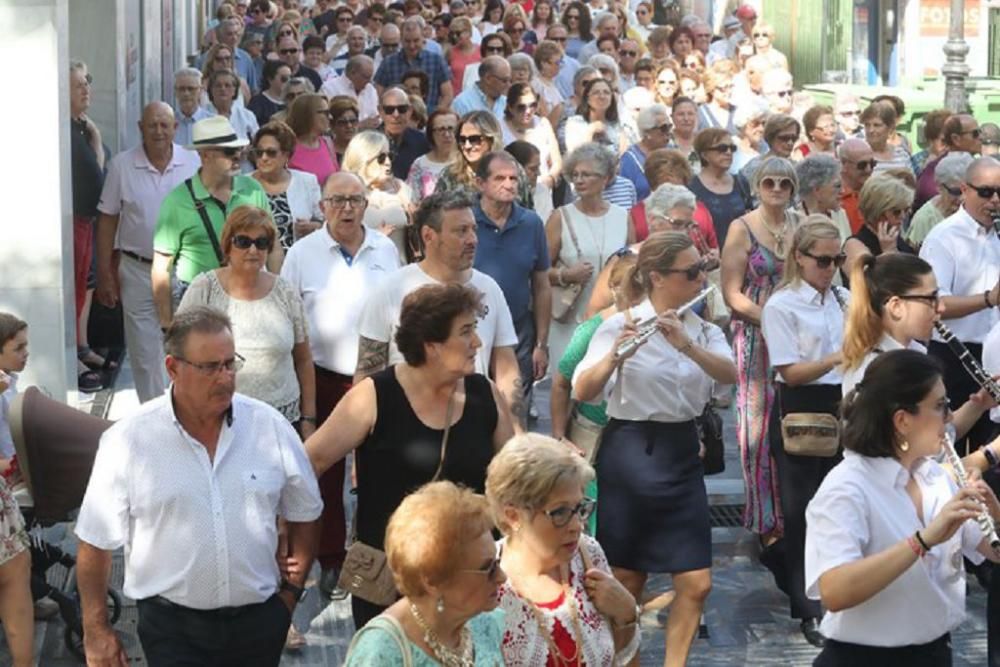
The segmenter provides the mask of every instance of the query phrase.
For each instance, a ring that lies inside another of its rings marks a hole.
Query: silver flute
[[[637,335],[625,341],[619,345],[615,352],[615,360],[620,359],[645,343],[659,330],[658,321],[658,315],[653,316],[637,324]],[[676,313],[680,318],[689,310],[707,297],[717,287],[710,285],[695,297],[676,309]]]
[[[995,401],[1000,402],[1000,385],[990,374],[985,371],[968,349],[942,322],[936,321],[933,326],[942,340],[958,358],[965,370],[991,397]]]
[[[946,430],[945,436],[942,442],[942,446],[946,459],[953,469],[957,484],[961,488],[968,486],[967,472],[961,459],[954,448],[954,440],[951,430]],[[985,504],[981,503],[983,509],[976,518],[978,524],[983,534],[987,538],[992,549],[1000,553],[1000,538],[997,534],[995,524]]]

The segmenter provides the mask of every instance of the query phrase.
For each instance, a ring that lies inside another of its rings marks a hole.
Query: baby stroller
[[[31,387],[16,397],[10,408],[9,421],[16,451],[15,459],[20,479],[12,485],[31,539],[32,575],[31,581],[32,597],[37,600],[47,596],[58,605],[60,614],[65,624],[64,640],[68,649],[79,658],[84,659],[81,611],[75,576],[75,558],[42,538],[40,529],[71,520],[71,514],[81,506],[101,435],[113,422],[86,414],[47,397],[37,387]],[[120,593],[108,587],[108,614],[110,624],[115,624],[121,615],[122,603]],[[64,585],[60,588],[49,583],[47,573],[56,565],[62,565],[67,571]]]

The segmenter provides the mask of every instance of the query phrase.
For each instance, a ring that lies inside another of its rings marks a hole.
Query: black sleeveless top
[[[432,479],[441,460],[441,447],[444,431],[428,428],[416,415],[396,377],[395,367],[390,367],[371,376],[375,384],[377,415],[373,431],[355,451],[358,471],[357,538],[369,546],[382,549],[388,520],[405,496]],[[465,402],[459,419],[451,428],[445,461],[439,480],[446,480],[465,486],[478,493],[484,493],[487,468],[494,454],[493,436],[498,420],[498,413],[489,381],[483,375],[473,374],[465,378]]]
[[[883,252],[876,232],[872,231],[867,225],[862,225],[858,231],[848,239],[855,239],[861,242],[873,257],[879,257]],[[908,244],[901,234],[896,238],[897,252],[909,254],[916,254],[914,248]],[[844,286],[849,288],[849,277],[843,269],[841,269],[841,275]]]

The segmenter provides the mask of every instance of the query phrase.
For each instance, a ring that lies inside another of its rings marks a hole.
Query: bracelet
[[[685,345],[677,349],[678,353],[685,354],[693,348],[694,344],[693,340],[689,340]]]
[[[914,537],[918,541],[920,545],[923,549],[925,553],[929,552],[930,548],[924,540],[919,531],[915,531]]]
[[[911,535],[906,538],[906,542],[909,547],[918,558],[922,557],[926,553],[917,541],[915,537]]]
[[[985,308],[989,308],[993,307],[989,300],[989,294],[990,290],[986,290],[983,295],[984,296]]]
[[[300,416],[299,420],[303,422],[307,422],[315,424],[317,423],[317,418],[314,416],[307,416],[304,415]]]
[[[623,624],[619,624],[612,619],[611,622],[612,626],[616,629],[626,629],[637,625],[639,621],[642,611],[641,607],[637,604],[635,607],[635,615],[633,620],[629,622]]]
[[[564,267],[561,267],[557,272],[557,281],[559,287],[566,287],[564,279]]]

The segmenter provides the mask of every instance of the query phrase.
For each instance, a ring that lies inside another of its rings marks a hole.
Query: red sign
[[[951,0],[920,0],[919,16],[920,20],[920,35],[926,37],[947,37],[949,32],[950,10]],[[982,11],[980,0],[966,0],[964,12],[964,38],[978,37],[981,23]]]

